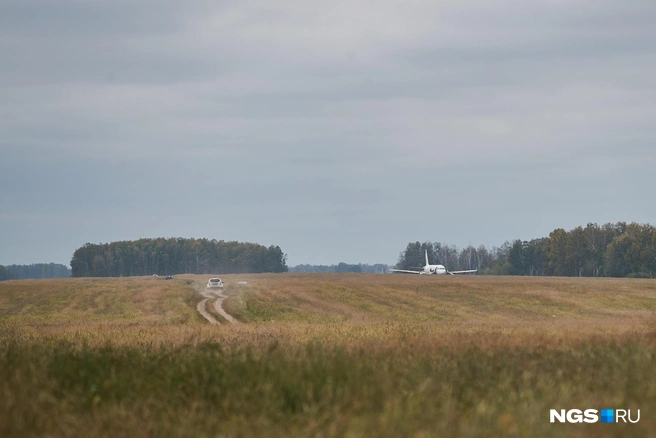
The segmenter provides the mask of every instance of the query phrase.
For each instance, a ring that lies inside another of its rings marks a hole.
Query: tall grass
[[[382,276],[354,276],[261,275],[224,277],[233,310],[245,324],[210,326],[194,310],[201,297],[190,282],[204,283],[207,278],[190,276],[168,282],[151,278],[12,282],[0,285],[0,436],[86,436],[473,436],[656,436],[656,327],[654,282],[636,280],[582,281],[575,279],[446,279]],[[639,424],[550,424],[549,409],[621,408],[642,411]],[[242,279],[248,280],[246,287],[235,284]]]
[[[475,341],[461,343],[458,347],[414,348],[406,343],[385,343],[375,348],[354,348],[324,343],[284,346],[274,341],[255,345],[225,347],[213,342],[175,348],[146,346],[100,347],[76,346],[70,343],[37,344],[3,343],[0,358],[0,436],[113,436],[117,434],[149,436],[254,436],[322,435],[327,436],[411,436],[422,433],[429,436],[588,436],[610,435],[653,436],[656,398],[654,339],[636,339],[588,341],[554,348],[499,345],[489,349]],[[549,409],[594,408],[610,407],[642,410],[642,421],[635,425],[555,425],[548,422]]]

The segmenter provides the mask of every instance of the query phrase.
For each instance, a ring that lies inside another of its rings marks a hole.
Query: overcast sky
[[[505,240],[541,238],[556,228],[619,221],[656,223],[656,4],[654,0],[603,1],[452,0],[307,2],[290,1],[1,0],[0,5],[0,265],[54,262],[68,265],[75,249],[84,244],[153,237],[201,237],[280,245],[290,264],[393,263],[409,241],[439,241],[456,245],[501,245]]]

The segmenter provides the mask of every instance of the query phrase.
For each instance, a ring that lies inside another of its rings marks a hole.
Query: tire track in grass
[[[206,309],[206,302],[212,299],[217,298],[213,304],[216,311],[229,322],[233,324],[237,323],[238,321],[230,315],[223,309],[222,304],[224,300],[228,297],[219,292],[215,294],[211,292],[201,289],[199,285],[198,292],[205,298],[197,304],[197,309],[200,314],[212,324],[220,324]]]
[[[205,298],[197,304],[197,309],[200,314],[212,324],[220,324],[206,309],[206,304],[210,299],[215,298],[209,294],[199,291],[200,294]]]
[[[214,307],[217,312],[229,322],[233,324],[237,323],[238,321],[230,315],[223,309],[222,304],[224,300],[229,297],[222,294],[217,293],[218,298],[217,299],[214,303]]]

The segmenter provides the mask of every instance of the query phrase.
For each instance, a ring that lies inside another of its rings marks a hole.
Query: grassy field
[[[451,277],[349,274],[224,275],[227,310],[240,324],[210,325],[194,310],[208,276],[178,276],[173,282],[155,278],[38,280],[0,282],[0,436],[147,436],[468,436],[656,436],[656,283],[652,280],[497,277]],[[549,424],[549,409],[641,409],[641,418],[638,424]]]

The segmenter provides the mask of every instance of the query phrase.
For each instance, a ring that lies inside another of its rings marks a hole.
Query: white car
[[[225,286],[220,278],[210,278],[208,281],[206,288],[222,288]]]

